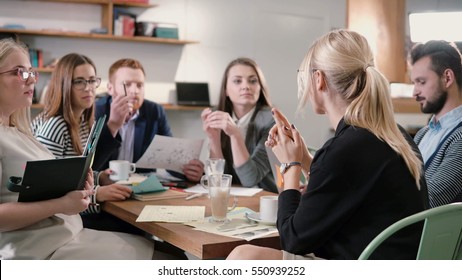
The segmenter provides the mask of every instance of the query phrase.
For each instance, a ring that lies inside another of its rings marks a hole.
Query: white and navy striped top
[[[53,153],[58,158],[81,155],[74,151],[72,143],[71,135],[66,122],[62,116],[55,116],[45,121],[40,114],[32,123],[32,129],[35,137]],[[82,147],[84,147],[89,135],[89,127],[86,121],[82,120],[79,133]]]
[[[425,175],[428,187],[429,203],[431,208],[443,205],[462,201],[462,127],[459,127],[448,136],[441,144],[440,149],[436,151],[430,163],[426,166]],[[414,140],[418,145],[429,129],[429,127],[425,126],[415,136]]]
[[[43,144],[56,158],[63,158],[73,156],[80,156],[81,154],[76,153],[73,148],[70,132],[63,116],[55,116],[45,121],[42,113],[32,121],[31,126],[33,133],[37,140]],[[86,121],[82,117],[79,134],[82,147],[84,147],[89,136],[89,129]],[[84,213],[99,213],[100,211],[96,201],[96,194],[91,197],[92,203]]]

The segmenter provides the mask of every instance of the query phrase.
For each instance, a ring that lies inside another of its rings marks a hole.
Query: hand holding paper
[[[199,158],[203,143],[203,139],[186,139],[156,135],[146,151],[136,164],[137,167],[142,168],[164,168],[182,173],[182,167],[190,161]]]

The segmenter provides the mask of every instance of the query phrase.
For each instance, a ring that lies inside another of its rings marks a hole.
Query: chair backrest
[[[462,252],[461,248],[462,230],[462,203],[452,203],[454,204],[445,205],[426,210],[407,217],[393,224],[387,228],[371,241],[367,247],[363,251],[358,259],[368,259],[378,246],[393,234],[402,228],[420,221],[424,221],[424,225],[420,242],[419,248],[416,259],[421,260],[451,260],[460,258]]]

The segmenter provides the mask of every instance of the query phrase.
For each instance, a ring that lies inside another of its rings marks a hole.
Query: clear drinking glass
[[[225,161],[224,159],[218,158],[210,158],[206,160],[205,167],[205,173],[207,176],[213,174],[222,174],[224,173]]]
[[[211,203],[212,216],[210,221],[216,223],[224,223],[229,221],[227,218],[227,213],[232,210],[237,206],[237,197],[234,196],[233,203],[232,207],[228,207],[232,179],[232,175],[226,174],[211,174],[202,176],[201,181],[201,185],[209,191],[209,195]]]

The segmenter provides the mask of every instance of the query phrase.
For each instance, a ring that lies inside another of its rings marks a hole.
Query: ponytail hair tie
[[[367,64],[363,71],[366,72],[367,68],[372,67],[374,66],[370,64]]]

